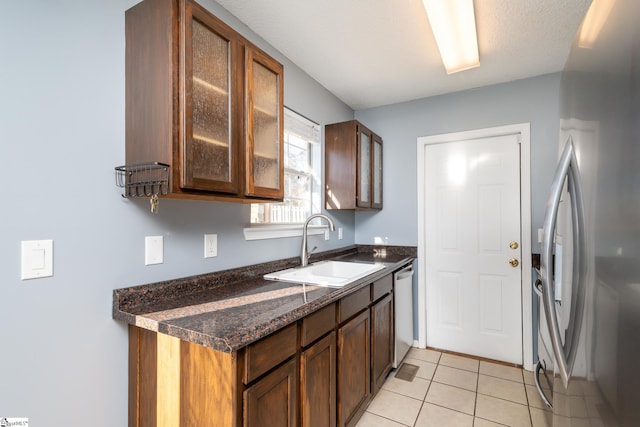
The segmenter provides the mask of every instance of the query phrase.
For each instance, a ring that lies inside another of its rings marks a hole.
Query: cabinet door
[[[370,395],[370,323],[369,310],[365,310],[363,313],[351,320],[338,329],[338,379],[337,383],[338,403],[338,425],[342,427],[354,424],[364,409]]]
[[[180,147],[181,187],[187,189],[204,190],[231,193],[238,193],[238,179],[237,162],[239,135],[237,131],[238,121],[238,83],[234,81],[239,72],[237,65],[240,49],[236,33],[196,4],[186,1],[183,32],[184,53],[180,60],[184,68],[183,78],[184,98],[180,103],[182,107],[182,134],[178,136],[181,141]]]
[[[392,367],[393,359],[393,299],[391,293],[383,299],[371,307],[371,336],[372,389],[372,393],[376,393],[380,389]]]
[[[382,209],[382,139],[378,136],[374,134],[373,136],[372,169],[372,199],[371,208]]]
[[[303,427],[336,427],[336,332],[331,333],[306,350],[301,355],[301,376],[300,380],[301,388],[301,419]]]
[[[372,170],[371,159],[372,133],[365,127],[359,124],[358,123],[357,164],[357,195],[356,206],[362,208],[371,208],[371,184]]]
[[[297,360],[295,357],[245,390],[243,394],[244,408],[244,427],[292,427],[296,425],[297,411],[296,407],[297,389],[296,368]]]
[[[245,105],[247,110],[245,162],[246,195],[283,199],[284,189],[283,147],[283,97],[282,66],[274,60],[255,48],[247,47],[245,57],[247,70],[245,91],[246,95]]]

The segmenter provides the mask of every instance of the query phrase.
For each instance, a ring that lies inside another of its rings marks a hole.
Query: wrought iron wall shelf
[[[125,165],[115,167],[116,175],[116,184],[120,187],[125,189],[122,196],[126,198],[131,197],[150,197],[151,209],[153,213],[157,213],[158,195],[164,195],[168,193],[169,170],[170,165],[157,162],[148,162],[144,163]]]

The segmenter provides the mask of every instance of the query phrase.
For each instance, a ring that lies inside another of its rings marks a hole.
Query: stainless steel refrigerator
[[[539,391],[550,407],[549,418],[554,426],[640,426],[640,0],[594,0],[592,7],[604,24],[587,39],[585,21],[574,42],[562,76],[561,89],[559,161],[547,204],[538,291],[541,303],[540,319],[539,360],[536,376]]]

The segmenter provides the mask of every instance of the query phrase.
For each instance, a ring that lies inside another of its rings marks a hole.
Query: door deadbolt
[[[519,261],[517,259],[513,258],[512,258],[508,261],[511,266],[514,267],[514,268],[519,266]]]
[[[509,247],[514,250],[517,249],[518,249],[519,245],[516,241],[512,241],[511,243],[510,241]]]

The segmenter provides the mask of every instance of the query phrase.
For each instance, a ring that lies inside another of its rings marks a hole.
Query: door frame
[[[522,277],[521,290],[522,336],[523,367],[528,370],[533,370],[532,280],[531,275],[532,262],[531,257],[531,185],[530,150],[530,122],[517,124],[421,137],[417,138],[417,189],[418,211],[418,269],[424,271],[425,241],[425,226],[424,219],[425,209],[424,186],[425,172],[424,167],[425,149],[427,145],[515,134],[519,135],[520,151],[520,194],[521,228],[520,232]],[[418,347],[426,348],[426,284],[425,273],[418,274]]]

